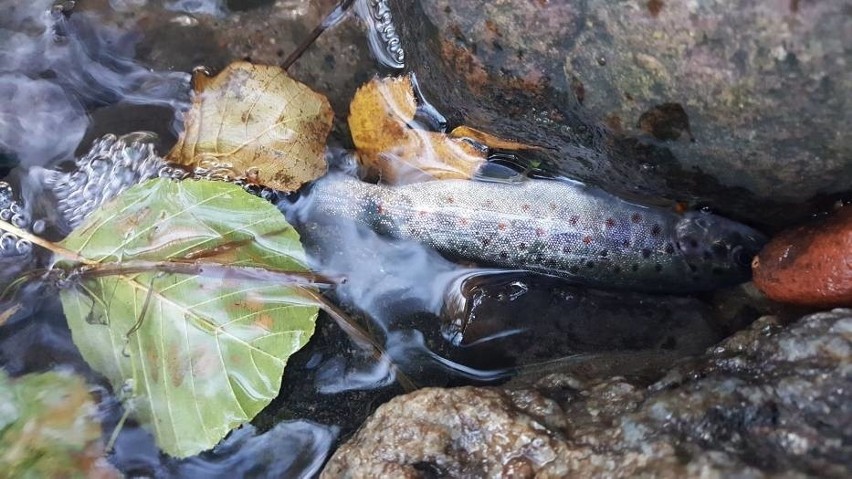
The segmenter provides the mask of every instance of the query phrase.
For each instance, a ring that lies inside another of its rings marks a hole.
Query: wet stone
[[[806,316],[785,328],[773,317],[765,317],[706,352],[703,357],[674,365],[666,376],[649,385],[618,377],[588,380],[576,375],[569,366],[530,385],[520,382],[503,389],[480,388],[426,389],[393,399],[378,409],[357,434],[339,449],[326,466],[323,477],[374,477],[382,473],[403,477],[422,477],[421,470],[437,471],[441,475],[500,476],[510,467],[523,463],[524,477],[632,477],[640,474],[656,477],[710,477],[735,475],[739,477],[807,477],[813,475],[847,478],[852,470],[852,320],[852,309],[839,309]]]
[[[782,225],[812,213],[823,195],[848,193],[852,178],[849,101],[852,96],[852,65],[843,59],[852,40],[852,21],[845,1],[781,2],[769,10],[762,1],[657,2],[552,1],[505,0],[487,3],[440,0],[404,0],[391,3],[410,67],[417,74],[426,96],[454,124],[462,123],[509,138],[550,148],[525,161],[542,160],[544,169],[597,184],[616,193],[662,196],[672,199],[700,202],[721,213],[769,225]]]
[[[648,350],[663,351],[674,356],[697,354],[721,339],[721,328],[717,325],[713,309],[699,299],[672,296],[593,290],[535,276],[474,277],[465,288],[464,304],[446,303],[444,315],[446,322],[442,330],[445,337],[460,347],[448,353],[471,366],[486,367],[508,367],[585,353]]]

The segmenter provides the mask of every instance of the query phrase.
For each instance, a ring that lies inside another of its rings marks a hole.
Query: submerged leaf
[[[307,271],[298,235],[274,206],[230,183],[206,181],[173,181],[158,179],[134,186],[97,211],[62,242],[65,247],[100,265],[171,261],[177,264],[199,264],[199,274],[147,271],[101,276],[83,274],[78,287],[62,291],[62,302],[76,344],[89,364],[108,378],[117,392],[129,394],[125,406],[155,435],[159,446],[170,455],[184,457],[210,448],[236,426],[252,418],[278,394],[286,359],[305,344],[313,333],[318,308],[315,301],[299,287],[263,277],[253,278],[228,269],[242,267],[276,271]]]
[[[424,130],[413,124],[416,110],[416,104],[412,82],[409,76],[401,77],[375,78],[357,91],[350,105],[349,125],[360,161],[377,176],[388,182],[397,183],[435,179],[469,179],[486,160],[486,153],[469,142],[459,138],[452,138],[443,133]]]
[[[210,167],[227,164],[239,176],[246,176],[250,181],[283,191],[294,191],[304,183],[317,178],[325,173],[327,167],[323,156],[326,139],[331,128],[333,113],[328,100],[305,85],[289,77],[284,70],[276,66],[255,65],[245,62],[234,62],[213,78],[209,78],[198,72],[194,79],[196,91],[192,106],[185,119],[185,129],[178,142],[167,156],[170,161],[184,165]]]
[[[102,478],[121,477],[104,458],[100,424],[97,420],[97,409],[83,379],[68,372],[57,371],[27,375],[12,380],[0,369],[0,472],[3,477],[30,478],[50,478],[95,477]]]

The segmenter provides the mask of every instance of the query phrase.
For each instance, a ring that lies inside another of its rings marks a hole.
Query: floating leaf
[[[102,478],[121,477],[104,458],[100,424],[97,420],[97,409],[83,380],[69,372],[57,371],[27,375],[12,380],[0,369],[0,472],[3,477],[30,478],[52,478],[93,477]]]
[[[349,125],[360,161],[377,176],[388,182],[397,183],[432,179],[471,178],[482,163],[486,162],[486,153],[463,139],[451,138],[443,133],[424,130],[413,124],[416,108],[416,104],[411,77],[375,78],[357,91],[350,105]]]
[[[277,395],[288,357],[303,346],[312,335],[318,309],[311,295],[293,284],[242,274],[247,267],[267,271],[307,271],[298,235],[274,206],[230,183],[207,181],[173,181],[157,179],[132,187],[99,209],[62,243],[66,248],[95,263],[76,288],[63,290],[61,299],[75,342],[89,364],[108,378],[117,392],[130,394],[124,405],[153,432],[162,450],[174,456],[185,457],[212,447],[234,427],[252,418]],[[198,275],[142,268],[134,272],[132,265],[148,262],[196,266]],[[99,267],[128,265],[124,274],[96,275]]]
[[[169,161],[185,165],[197,166],[228,165],[238,176],[246,176],[250,181],[283,191],[294,191],[304,183],[317,178],[325,173],[327,167],[323,156],[326,139],[331,128],[333,112],[327,99],[303,84],[289,77],[284,70],[276,66],[255,65],[244,62],[234,62],[213,78],[198,73],[194,76],[195,94],[192,106],[185,118],[185,130],[168,156]]]

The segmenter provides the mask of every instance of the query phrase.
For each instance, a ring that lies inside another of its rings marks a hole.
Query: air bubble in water
[[[15,243],[15,248],[18,254],[25,255],[29,254],[32,250],[32,246],[31,242],[25,239],[20,239]]]
[[[4,233],[0,238],[0,252],[8,254],[8,253],[13,251],[18,238],[14,235],[10,233]]]
[[[358,14],[368,25],[368,39],[370,48],[374,56],[383,66],[394,69],[403,69],[405,65],[405,54],[401,44],[401,40],[397,32],[387,0],[356,0],[356,10]]]

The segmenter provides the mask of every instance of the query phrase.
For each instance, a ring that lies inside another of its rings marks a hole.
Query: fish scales
[[[748,262],[764,240],[760,233],[733,221],[704,212],[678,213],[669,209],[634,204],[587,185],[555,180],[528,180],[516,183],[503,183],[461,180],[441,180],[398,186],[375,185],[342,175],[332,175],[315,184],[308,195],[317,213],[354,219],[389,237],[416,240],[450,257],[471,260],[485,265],[522,269],[564,278],[590,286],[664,292],[682,292],[707,290],[749,279]]]

